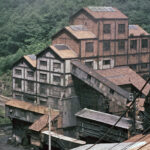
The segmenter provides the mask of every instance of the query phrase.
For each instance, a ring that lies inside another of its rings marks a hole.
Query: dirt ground
[[[8,136],[3,134],[0,134],[0,150],[25,150],[25,149],[22,148],[21,146],[10,145],[10,144],[7,144],[7,139],[8,139]],[[26,150],[27,150],[27,149]]]

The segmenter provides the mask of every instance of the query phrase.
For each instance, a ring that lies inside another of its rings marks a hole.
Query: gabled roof
[[[83,11],[89,14],[92,18],[97,19],[127,19],[129,18],[116,8],[112,7],[100,7],[94,6],[91,6],[83,8],[73,15],[72,18],[78,14]]]
[[[33,55],[28,55],[24,56],[25,60],[29,62],[30,63],[32,67],[36,68],[36,56],[32,54]]]
[[[129,36],[133,35],[134,36],[148,35],[150,34],[148,33],[142,28],[138,25],[129,25]]]
[[[30,66],[34,69],[36,68],[36,55],[32,54],[33,55],[26,55],[22,57],[13,64],[13,67],[19,63],[19,62],[24,61]]]
[[[9,106],[25,110],[41,114],[48,114],[48,107],[43,106],[39,105],[34,105],[34,104],[19,100],[13,99],[9,101],[7,101],[5,105],[8,106]],[[52,113],[53,112],[57,114],[59,114],[59,111],[54,109],[52,109]]]
[[[60,58],[65,59],[77,58],[78,57],[77,53],[67,46],[63,44],[58,44],[54,45],[51,45],[50,47],[53,52],[57,54]],[[65,49],[61,49],[58,47],[62,47],[60,46],[64,47],[62,46],[67,47]]]
[[[135,87],[140,91],[146,82],[144,79],[133,70],[130,68],[126,66],[127,67],[118,67],[110,69],[101,70],[97,70],[97,74],[98,73],[106,78],[112,82],[117,85],[124,85],[131,84]],[[142,92],[146,97],[149,93],[150,89],[150,85],[148,83],[147,85],[143,90]]]
[[[52,40],[53,39],[59,35],[60,34],[64,32],[66,32],[72,36],[77,40],[90,39],[96,39],[96,35],[87,29],[85,26],[81,25],[69,25],[71,26],[67,26],[59,31],[54,35],[52,36]]]

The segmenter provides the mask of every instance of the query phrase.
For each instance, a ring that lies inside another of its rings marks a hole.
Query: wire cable
[[[127,109],[120,117],[112,127],[108,129],[106,133],[100,138],[92,145],[88,148],[84,150],[89,150],[90,149],[96,145],[98,143],[107,135],[108,135],[108,134],[117,124],[123,117],[131,108],[131,107],[135,102],[137,98],[141,95],[141,93],[148,83],[149,83],[150,79],[150,77],[145,83],[144,85],[139,92],[132,102]]]

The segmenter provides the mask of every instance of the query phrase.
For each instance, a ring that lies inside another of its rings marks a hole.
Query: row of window
[[[111,49],[111,41],[109,40],[105,40],[107,41],[103,41],[103,50],[106,51],[110,51]],[[94,51],[94,47],[93,42],[87,42],[86,45],[86,50],[85,48],[86,52],[93,52]],[[118,40],[118,50],[124,50],[125,48],[125,40]],[[137,47],[137,40],[131,40],[130,43],[130,49],[135,49],[136,51]],[[148,48],[148,39],[142,39],[142,48]]]
[[[27,77],[34,77],[34,72],[32,71],[27,71]],[[22,70],[20,69],[15,69],[15,74],[18,75],[22,75]]]
[[[57,69],[61,69],[61,63],[55,62],[53,64],[53,70]],[[47,66],[47,61],[45,61],[41,60],[40,62],[40,66],[48,67]]]
[[[111,24],[104,24],[103,27],[103,33],[106,34],[110,34],[111,32]],[[121,34],[125,33],[125,24],[119,24],[118,27],[118,33]]]

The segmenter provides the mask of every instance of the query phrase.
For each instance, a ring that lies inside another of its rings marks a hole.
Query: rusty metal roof
[[[76,52],[71,49],[67,46],[65,44],[66,49],[64,49],[60,50],[57,45],[52,45],[50,46],[51,50],[53,50],[60,58],[64,59],[73,58],[77,58],[78,56]],[[60,43],[59,45],[61,45]],[[64,45],[63,43],[62,45]]]
[[[86,29],[86,27],[82,25],[70,25],[72,26],[68,26],[64,28],[76,38],[79,39],[95,39],[96,37],[96,35],[90,31]]]
[[[96,70],[94,70],[90,68],[89,68],[85,65],[78,61],[72,60],[71,63],[79,68],[83,70],[89,74],[97,79],[105,85],[112,89],[119,94],[124,97],[128,99],[129,99],[129,92],[126,91],[115,84],[109,80],[105,77],[96,72]]]
[[[124,85],[131,84],[135,87],[140,91],[145,83],[147,82],[139,75],[133,70],[127,66],[125,67],[118,67],[110,69],[101,70],[97,70],[97,74],[98,73],[106,78],[112,82],[117,85]],[[143,89],[142,93],[146,96],[149,94],[150,88],[150,84],[146,84],[148,85]]]
[[[129,18],[116,8],[112,7],[94,7],[90,6],[82,9],[84,10],[94,18],[97,19],[127,19]]]
[[[37,105],[23,101],[19,100],[13,99],[9,101],[7,101],[5,105],[8,106],[9,106],[25,110],[38,113],[41,114],[48,114],[48,107],[43,106],[39,105]],[[51,110],[54,111],[54,112],[59,114],[59,111],[54,109]]]
[[[36,68],[36,56],[34,55],[28,55],[24,56],[24,57],[27,62],[29,62],[29,63],[32,67]]]
[[[98,122],[104,123],[105,124],[114,125],[116,122],[120,117],[121,116],[118,116],[102,112],[89,109],[85,108],[75,114],[78,117],[91,120]],[[129,129],[132,125],[132,121],[130,119],[126,118],[123,117],[117,124],[116,127],[124,128],[125,129]]]
[[[145,35],[149,35],[149,33],[148,33],[142,28],[138,25],[129,25],[129,35],[132,36],[130,35],[136,36]]]

